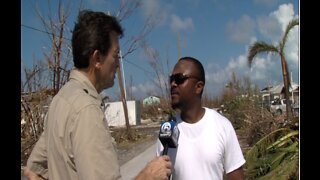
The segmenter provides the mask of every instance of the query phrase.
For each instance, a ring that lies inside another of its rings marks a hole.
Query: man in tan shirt
[[[85,11],[79,12],[78,21],[75,25],[72,38],[73,58],[75,67],[71,72],[69,81],[62,87],[57,95],[53,98],[46,118],[44,131],[34,148],[27,162],[27,167],[24,172],[29,179],[35,179],[40,178],[54,180],[102,180],[121,179],[119,164],[106,119],[102,110],[102,100],[99,94],[101,91],[114,85],[115,74],[119,65],[119,38],[123,33],[122,27],[114,17],[105,14],[100,12]],[[168,156],[155,157],[156,158],[149,162],[143,170],[137,175],[136,179],[167,179],[171,172],[171,162]]]

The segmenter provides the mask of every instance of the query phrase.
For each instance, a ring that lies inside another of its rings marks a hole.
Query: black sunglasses
[[[176,84],[179,85],[183,83],[189,78],[193,78],[198,80],[200,79],[194,76],[189,75],[185,75],[181,73],[176,74],[172,75],[169,77],[169,79],[170,85],[174,80]]]

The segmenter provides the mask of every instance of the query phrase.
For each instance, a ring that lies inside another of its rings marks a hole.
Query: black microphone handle
[[[165,143],[164,145],[164,149],[162,153],[162,155],[167,155],[168,153],[168,143]]]
[[[169,147],[168,143],[165,143],[163,153],[162,151],[162,155],[167,155],[168,151],[168,147]],[[171,173],[168,177],[169,180],[171,179]]]

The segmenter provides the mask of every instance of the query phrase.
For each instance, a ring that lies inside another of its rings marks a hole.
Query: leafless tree
[[[46,33],[51,43],[49,51],[43,52],[44,59],[34,64],[32,68],[29,69],[25,67],[24,71],[26,79],[21,81],[21,92],[23,93],[28,92],[30,97],[33,92],[40,92],[45,91],[46,93],[42,94],[40,99],[44,100],[55,95],[63,85],[67,82],[71,68],[72,54],[70,38],[70,30],[67,25],[70,14],[71,6],[71,1],[63,1],[59,0],[57,3],[57,10],[54,12],[55,7],[51,6],[50,0],[47,0],[48,9],[42,10],[38,7],[36,1],[31,2],[35,8],[35,11],[43,27],[42,32]],[[123,60],[126,60],[127,56],[132,53],[140,47],[139,43],[144,40],[146,36],[150,33],[155,26],[156,22],[154,16],[149,16],[141,26],[140,32],[130,36],[125,36],[125,42],[123,48]],[[25,96],[21,98],[21,107],[24,114],[24,121],[26,121],[25,126],[34,126],[34,123],[29,122],[37,122],[39,126],[44,125],[38,122],[43,122],[43,117],[38,115],[37,118],[42,118],[42,119],[38,121],[34,120],[35,116],[34,115],[35,111],[41,114],[46,110],[41,110],[32,103],[32,98],[25,99]],[[121,23],[131,17],[142,5],[140,0],[133,0],[131,1],[121,0],[120,3],[119,9],[115,10],[114,13]],[[84,8],[81,0],[78,5],[79,11]],[[39,134],[42,132],[42,128],[36,128],[40,130],[35,134]],[[127,129],[129,129],[129,121],[126,119]],[[30,136],[36,139],[38,135]]]
[[[123,53],[122,57],[125,61],[126,60],[125,58],[130,54],[132,53],[140,47],[141,42],[145,42],[144,41],[146,37],[154,28],[158,22],[159,21],[156,16],[156,14],[152,14],[146,18],[144,22],[141,26],[141,28],[137,34],[129,36],[125,41],[122,48],[123,49]],[[139,8],[141,8],[142,4],[141,0],[121,0],[120,3],[119,9],[116,11],[115,15],[118,19],[121,22],[125,21],[131,17]]]
[[[48,14],[45,15],[36,4],[33,4],[37,16],[42,24],[43,28],[42,32],[45,32],[50,40],[51,44],[51,48],[49,52],[43,52],[44,56],[44,59],[36,61],[31,68],[24,67],[23,69],[25,74],[25,80],[21,79],[21,128],[22,148],[21,146],[22,164],[28,155],[28,150],[30,150],[39,137],[43,130],[44,119],[47,112],[47,108],[53,96],[58,92],[61,87],[68,80],[71,59],[70,42],[66,37],[66,23],[69,13],[69,0],[66,6],[62,4],[61,0],[58,1],[58,5],[57,12],[52,12],[50,1],[48,0]]]
[[[154,80],[153,80],[155,85],[157,86],[160,94],[160,96],[164,98],[166,108],[168,108],[170,107],[169,103],[170,93],[170,85],[168,81],[169,67],[169,61],[167,56],[166,61],[166,69],[164,66],[163,61],[165,60],[162,60],[158,52],[159,51],[157,51],[149,46],[145,43],[143,45],[145,55],[147,56],[149,65],[150,65],[153,70],[155,74],[156,79]]]
[[[65,84],[69,76],[70,69],[70,65],[72,60],[70,44],[70,39],[66,39],[67,34],[66,25],[67,20],[70,14],[70,1],[66,2],[66,6],[59,0],[58,5],[57,12],[53,13],[50,5],[50,1],[48,0],[48,16],[43,15],[38,7],[36,7],[36,12],[42,24],[44,29],[47,33],[51,43],[52,43],[51,50],[50,52],[45,52],[44,55],[48,65],[49,71],[52,76],[52,88],[55,95],[58,92],[62,85]]]

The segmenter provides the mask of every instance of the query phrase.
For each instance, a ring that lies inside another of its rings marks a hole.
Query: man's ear
[[[100,68],[102,63],[102,58],[101,60],[100,52],[97,50],[95,50],[92,55],[92,59],[91,62],[95,68]]]
[[[204,82],[202,81],[198,81],[196,84],[196,93],[199,94],[203,91],[204,87]]]

